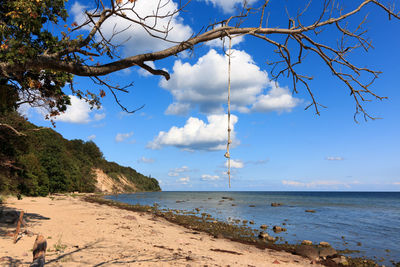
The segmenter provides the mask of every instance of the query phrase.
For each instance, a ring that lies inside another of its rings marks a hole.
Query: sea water
[[[166,208],[190,211],[200,207],[200,213],[205,212],[220,220],[227,221],[231,219],[254,221],[254,225],[248,225],[258,230],[261,224],[269,225],[268,233],[273,236],[282,237],[284,241],[291,243],[299,243],[303,240],[310,240],[316,243],[323,241],[329,242],[334,248],[341,250],[349,249],[360,251],[349,255],[357,257],[365,256],[387,265],[392,261],[400,262],[400,192],[191,192],[183,192],[150,192],[131,194],[123,194],[106,197],[114,200],[131,204],[152,205],[157,203],[161,209]],[[274,225],[286,227],[287,231],[276,234],[271,231]],[[271,202],[281,203],[284,205],[277,207],[272,207]],[[305,212],[307,210],[315,210],[315,213]]]

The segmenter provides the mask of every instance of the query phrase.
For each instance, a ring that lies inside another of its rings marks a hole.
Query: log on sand
[[[43,267],[45,263],[45,254],[47,247],[47,242],[43,235],[38,235],[35,241],[33,248],[33,261],[30,267]]]

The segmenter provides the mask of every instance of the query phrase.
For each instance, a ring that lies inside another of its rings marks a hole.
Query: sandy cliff
[[[118,180],[114,179],[102,171],[104,170],[99,169],[95,169],[96,180],[97,180],[96,186],[96,190],[101,192],[108,193],[114,193],[133,192],[137,191],[136,185],[132,182],[128,180],[125,176],[121,175],[118,176]]]

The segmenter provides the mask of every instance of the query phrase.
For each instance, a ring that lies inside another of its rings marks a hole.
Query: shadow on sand
[[[20,213],[20,211],[12,208],[1,205],[0,208],[0,236],[2,236],[11,237],[14,232],[16,228]],[[36,213],[24,213],[23,220],[23,224],[26,226],[33,225],[39,223],[44,220],[50,220],[50,218],[41,215]]]

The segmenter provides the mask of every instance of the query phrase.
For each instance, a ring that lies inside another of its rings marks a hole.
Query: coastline
[[[25,197],[21,200],[11,197],[7,199],[3,207],[23,211],[28,226],[22,229],[35,234],[42,233],[47,240],[48,250],[46,257],[46,265],[53,266],[150,266],[250,266],[268,266],[278,264],[282,266],[322,266],[306,258],[283,251],[279,251],[231,241],[225,238],[212,236],[206,233],[186,228],[170,222],[165,219],[148,212],[133,211],[84,201],[82,196],[59,195],[52,197]],[[7,236],[7,232],[15,232],[15,226],[7,228],[2,226],[2,238],[0,242],[0,266],[7,266],[12,264],[25,266],[29,264],[32,259],[31,251],[36,235],[22,234],[17,243],[13,245],[12,236]]]

